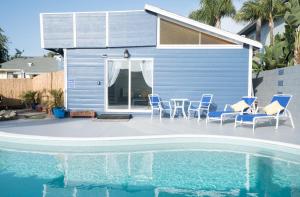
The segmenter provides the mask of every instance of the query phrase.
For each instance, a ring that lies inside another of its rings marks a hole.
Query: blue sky
[[[198,8],[199,4],[199,0],[3,0],[1,3],[0,22],[0,26],[5,32],[9,39],[10,54],[15,54],[15,47],[25,51],[23,55],[32,56],[36,56],[45,54],[48,52],[41,49],[40,44],[39,12],[60,12],[93,11],[122,10],[142,9],[146,3],[157,6],[180,15],[187,16],[193,10]],[[237,32],[242,28],[243,24],[237,24],[229,19],[222,20],[222,28],[228,31]],[[234,4],[238,8],[242,5],[243,0],[234,0]]]

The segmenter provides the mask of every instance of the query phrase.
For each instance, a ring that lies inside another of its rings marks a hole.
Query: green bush
[[[63,90],[59,89],[57,90],[50,90],[49,93],[51,96],[51,98],[49,102],[49,106],[50,108],[59,107],[64,107],[64,94]]]
[[[26,91],[21,94],[21,99],[23,103],[24,103],[26,107],[28,107],[34,104],[38,104],[38,99],[39,101],[38,95],[38,91],[34,91],[30,90],[28,91]]]

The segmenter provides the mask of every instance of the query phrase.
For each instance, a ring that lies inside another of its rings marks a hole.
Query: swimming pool
[[[12,196],[41,196],[45,197],[54,196],[105,196],[110,197],[131,196],[151,197],[190,196],[300,196],[300,155],[297,150],[289,150],[275,146],[268,148],[262,146],[233,143],[213,143],[207,140],[203,141],[193,139],[185,140],[168,140],[168,143],[137,143],[130,145],[123,145],[103,148],[99,147],[82,148],[71,147],[31,146],[27,145],[0,143],[0,187],[1,197]]]

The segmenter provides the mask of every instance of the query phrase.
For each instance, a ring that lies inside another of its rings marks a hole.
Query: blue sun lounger
[[[242,111],[235,111],[232,109],[230,104],[226,104],[224,110],[222,111],[217,111],[209,112],[206,118],[206,125],[210,120],[215,121],[220,121],[221,126],[222,125],[224,120],[227,119],[235,119],[236,116],[249,110],[253,110],[255,109],[254,104],[257,98],[255,97],[245,97],[247,96],[243,97],[240,99],[246,102],[244,103],[247,103],[249,107],[246,108],[241,110]]]
[[[274,95],[271,101],[271,103],[278,101],[278,102],[283,108],[283,110],[279,111],[272,115],[269,115],[265,113],[258,113],[258,110],[262,108],[257,108],[255,113],[253,114],[245,114],[236,116],[235,123],[235,128],[239,122],[239,124],[248,124],[253,125],[253,133],[255,129],[255,125],[258,120],[276,120],[276,124],[275,129],[278,129],[279,121],[280,118],[289,118],[291,122],[292,127],[294,128],[294,123],[292,117],[292,115],[288,109],[287,110],[288,104],[289,104],[292,97],[292,95],[282,94],[277,94],[279,95]]]

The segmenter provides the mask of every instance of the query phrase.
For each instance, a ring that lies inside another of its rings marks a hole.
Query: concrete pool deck
[[[142,116],[137,116],[129,121],[104,121],[93,119],[69,119],[71,118],[62,119],[23,120],[23,119],[10,121],[0,122],[0,132],[14,135],[18,134],[30,136],[56,137],[65,138],[76,138],[80,139],[85,138],[109,138],[132,137],[142,137],[161,136],[200,135],[210,135],[219,136],[238,137],[272,141],[293,144],[300,145],[300,131],[297,126],[297,122],[295,119],[296,126],[295,130],[292,128],[289,121],[282,121],[278,130],[275,130],[274,124],[267,124],[259,125],[253,134],[251,126],[240,126],[234,129],[234,123],[230,122],[224,123],[222,127],[218,122],[210,122],[207,126],[204,119],[199,122],[195,119],[188,120],[181,118],[171,120],[166,118],[161,121],[157,118],[151,120],[150,117]]]

